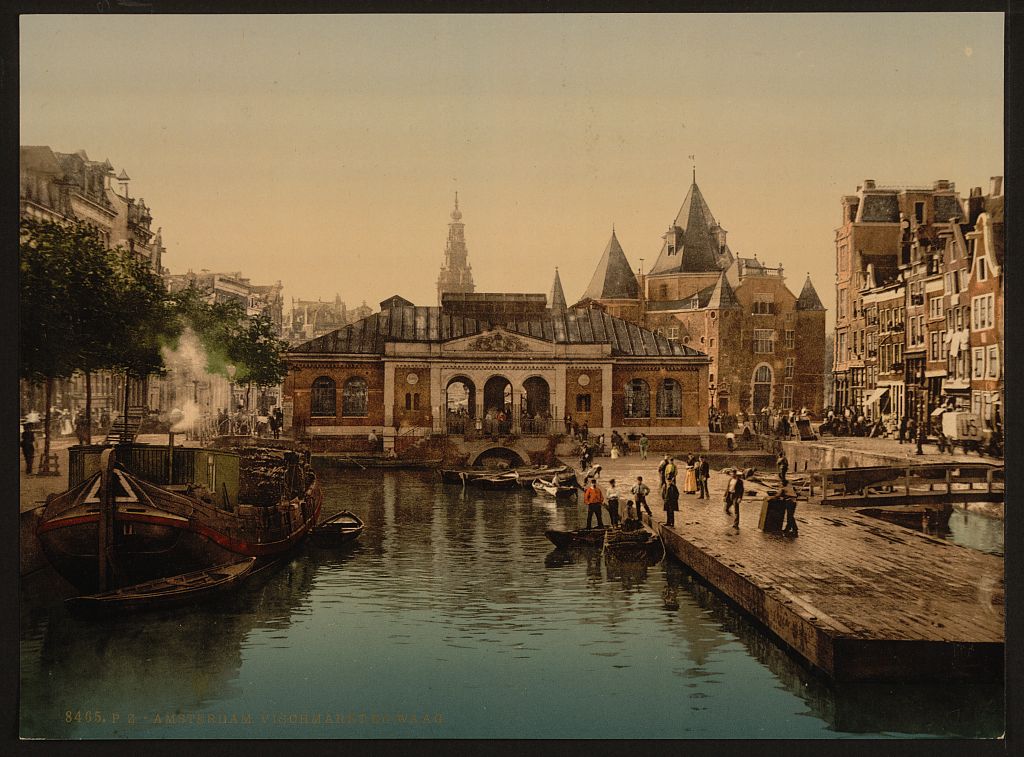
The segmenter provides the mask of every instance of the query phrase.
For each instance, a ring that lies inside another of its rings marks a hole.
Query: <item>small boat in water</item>
[[[574,485],[561,483],[556,479],[549,480],[540,479],[533,481],[532,487],[536,493],[549,495],[556,498],[569,497],[577,494],[578,490]]]
[[[136,584],[97,594],[73,597],[65,600],[65,606],[76,612],[99,614],[159,609],[194,603],[224,591],[236,585],[252,572],[256,557],[250,557],[245,560]]]
[[[342,511],[315,527],[310,533],[311,539],[319,547],[337,547],[351,542],[359,538],[364,529],[364,523],[358,516],[350,511]]]
[[[606,558],[610,557],[622,562],[643,562],[649,566],[658,563],[665,555],[664,546],[659,536],[651,530],[642,526],[634,529],[610,529],[605,533],[604,547]]]
[[[441,471],[442,480],[447,483],[475,486],[486,488],[510,488],[508,481],[512,482],[511,486],[517,485],[529,488],[536,480],[555,479],[560,484],[574,484],[576,479],[575,471],[567,466],[525,466],[509,470],[501,470],[481,468],[467,468],[445,469]]]
[[[595,528],[570,531],[552,529],[545,531],[545,535],[556,547],[565,548],[588,545],[598,546],[604,543],[605,533],[610,527],[605,526]]]

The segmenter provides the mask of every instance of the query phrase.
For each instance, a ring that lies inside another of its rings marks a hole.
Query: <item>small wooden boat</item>
[[[659,536],[644,526],[635,530],[615,529],[608,530],[605,536],[604,546],[606,557],[612,557],[622,562],[643,562],[649,565],[655,564],[663,558],[665,553],[664,547]]]
[[[550,481],[539,479],[532,482],[532,487],[535,492],[557,498],[573,496],[578,492],[577,488],[573,485],[560,483],[556,478]]]
[[[545,535],[556,547],[565,548],[588,545],[602,545],[605,538],[605,533],[610,527],[604,526],[590,529],[579,529],[574,531],[554,530],[546,530]]]
[[[364,523],[358,516],[350,511],[342,511],[315,527],[310,533],[311,538],[315,545],[322,547],[336,547],[356,540],[364,530]]]
[[[193,603],[231,588],[251,573],[256,562],[255,556],[245,560],[136,584],[97,594],[72,597],[64,601],[72,611],[101,614],[164,608]]]
[[[515,488],[519,483],[518,478],[514,473],[509,474],[503,474],[488,476],[484,476],[476,478],[472,481],[472,485],[486,489],[508,489]]]

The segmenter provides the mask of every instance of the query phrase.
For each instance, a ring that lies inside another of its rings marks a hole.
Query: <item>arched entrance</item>
[[[521,402],[520,414],[521,420],[521,428],[523,433],[547,434],[551,419],[550,389],[547,382],[539,376],[533,376],[525,380],[523,384],[524,393]]]
[[[446,429],[449,434],[465,434],[472,425],[472,421],[475,416],[476,398],[475,394],[476,390],[472,381],[465,376],[457,376],[448,381],[446,388]]]
[[[506,434],[511,432],[513,405],[513,388],[508,379],[503,376],[492,376],[486,383],[484,389],[484,422],[486,433],[495,434]]]
[[[752,412],[757,413],[763,409],[770,406],[771,402],[772,372],[771,368],[766,364],[761,364],[755,370],[753,378],[752,397]]]
[[[523,455],[508,447],[497,446],[481,451],[471,462],[472,467],[479,467],[501,469],[513,468],[524,465],[526,461]]]

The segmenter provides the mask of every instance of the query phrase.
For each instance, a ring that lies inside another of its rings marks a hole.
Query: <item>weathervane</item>
[[[696,183],[695,178],[695,155],[692,154],[687,157],[691,160],[692,164],[693,162],[692,169],[693,181],[694,185]]]

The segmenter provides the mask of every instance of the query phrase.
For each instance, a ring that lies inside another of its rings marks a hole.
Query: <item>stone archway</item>
[[[523,382],[523,394],[521,399],[520,422],[522,433],[533,434],[551,433],[549,428],[552,417],[551,392],[548,382],[540,376],[531,376]]]
[[[456,434],[465,434],[472,428],[473,420],[476,416],[476,388],[473,382],[466,376],[459,375],[451,378],[447,383],[445,389],[445,428],[447,433]]]
[[[488,379],[484,386],[484,431],[489,434],[505,434],[510,433],[512,426],[513,404],[513,387],[509,379],[501,375],[494,375]]]
[[[529,457],[525,453],[507,446],[493,445],[480,450],[476,455],[472,455],[468,461],[469,465],[475,467],[515,467],[525,465]]]

